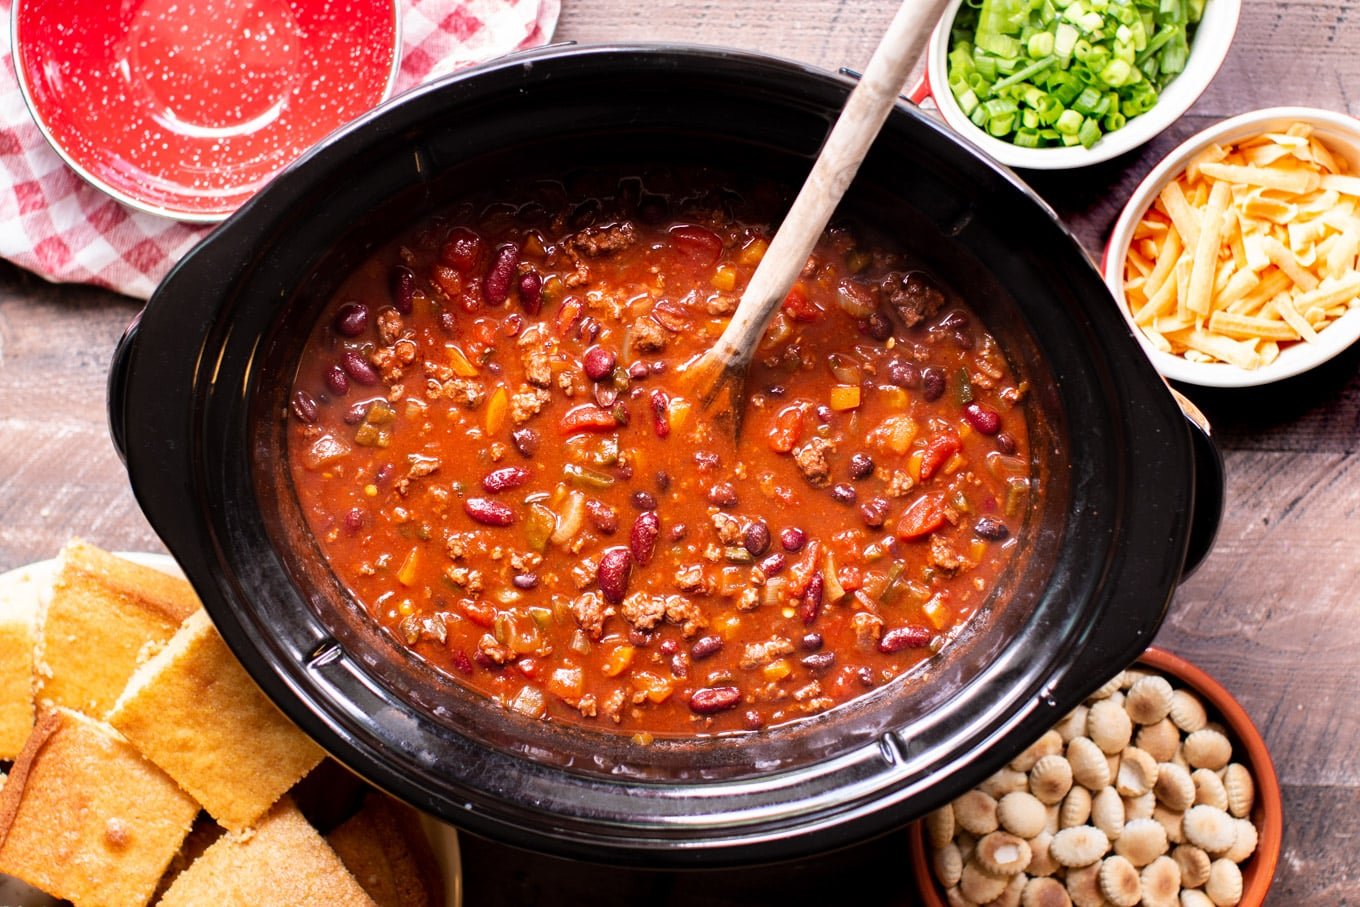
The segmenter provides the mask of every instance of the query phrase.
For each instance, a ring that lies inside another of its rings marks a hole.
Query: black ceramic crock
[[[846,204],[899,235],[978,310],[1002,343],[1046,417],[1032,422],[1035,478],[1046,491],[1027,519],[1024,559],[962,636],[918,673],[821,716],[760,733],[635,744],[629,738],[524,719],[454,685],[375,630],[325,567],[302,524],[281,454],[286,391],[305,331],[341,276],[396,230],[499,174],[565,169],[593,161],[696,161],[800,180],[851,85],[845,78],[755,54],[691,46],[558,47],[516,56],[404,95],[325,140],[216,230],[168,276],[119,346],[110,381],[111,427],[142,508],[194,584],[231,649],[277,705],[343,764],[418,807],[478,833],[559,855],[648,865],[697,866],[774,861],[845,845],[898,826],[971,786],[1001,765],[1149,644],[1188,561],[1203,555],[1217,522],[1222,476],[1212,445],[1197,435],[1141,353],[1089,259],[1048,208],[1016,178],[905,103],[892,112]]]

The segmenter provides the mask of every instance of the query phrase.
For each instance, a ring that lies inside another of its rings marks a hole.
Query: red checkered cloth
[[[83,181],[47,144],[22,99],[13,65],[10,28],[0,28],[0,50],[4,58],[0,73],[0,256],[55,282],[91,283],[139,298],[148,298],[164,273],[213,227],[188,225],[129,209]],[[404,0],[402,63],[396,86],[397,93],[467,66],[516,50],[546,43],[556,26],[561,0]],[[12,0],[0,0],[0,21],[8,22]]]

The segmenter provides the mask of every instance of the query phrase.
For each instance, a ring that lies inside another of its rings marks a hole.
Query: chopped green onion
[[[1090,147],[1106,132],[1124,127],[1128,120],[1152,108],[1168,82],[1185,68],[1194,32],[1206,0],[966,0],[955,19],[948,58],[948,87],[966,116],[990,135],[1027,147],[1081,144]]]

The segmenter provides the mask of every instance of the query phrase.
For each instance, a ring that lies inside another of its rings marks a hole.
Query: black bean
[[[867,319],[865,323],[865,331],[872,338],[879,341],[885,341],[893,335],[893,328],[891,322],[881,312],[874,312]]]
[[[981,538],[992,541],[999,541],[1008,537],[1009,531],[1004,523],[990,516],[984,516],[977,521],[974,527],[974,532]]]
[[[787,392],[786,386],[781,385],[771,385],[766,390],[767,395],[778,398],[779,397],[783,397]]]
[[[856,499],[856,492],[854,487],[847,483],[837,483],[831,489],[831,497],[839,503],[846,504],[854,503]]]
[[[921,371],[922,394],[926,402],[932,402],[939,399],[944,393],[946,389],[946,380],[943,371],[934,367],[926,367]]]
[[[898,387],[911,388],[919,386],[921,380],[919,371],[913,363],[899,358],[893,358],[887,363],[886,372],[888,382]]]
[[[849,465],[849,472],[852,479],[859,480],[869,477],[873,473],[875,465],[871,457],[863,453],[856,453],[850,458]]]
[[[956,309],[948,312],[938,321],[938,327],[947,331],[961,330],[967,328],[971,322],[969,316],[961,310]]]

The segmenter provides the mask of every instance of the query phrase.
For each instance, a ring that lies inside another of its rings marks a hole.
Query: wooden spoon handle
[[[829,134],[805,182],[757,268],[729,324],[708,355],[726,370],[745,370],[767,326],[797,278],[900,93],[905,82],[947,0],[904,0]]]

